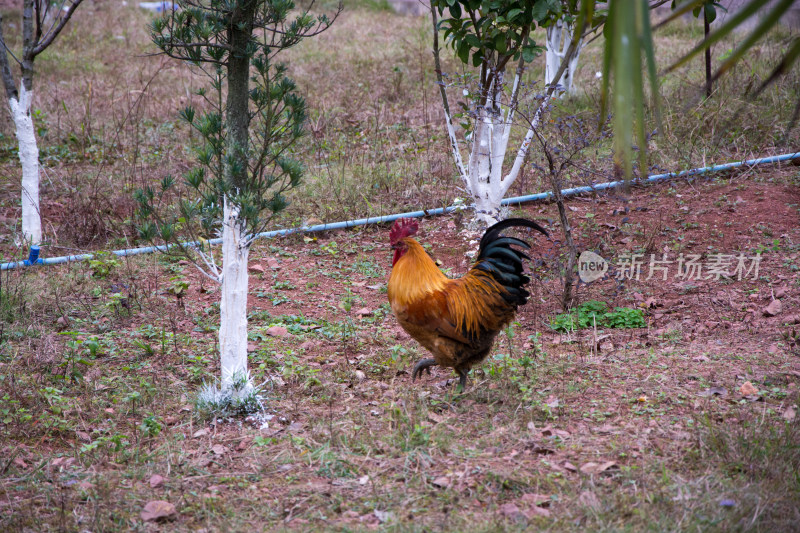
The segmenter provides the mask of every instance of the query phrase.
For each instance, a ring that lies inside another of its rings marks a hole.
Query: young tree
[[[536,0],[524,2],[467,0],[431,0],[431,11],[434,28],[434,61],[443,103],[448,134],[455,164],[469,194],[475,202],[476,218],[487,226],[498,220],[502,199],[517,177],[527,156],[534,133],[556,88],[555,83],[546,88],[539,105],[530,120],[529,128],[508,172],[503,171],[511,129],[523,90],[522,79],[526,66],[543,51],[530,36],[535,27],[556,19],[561,13],[561,3],[545,0]],[[440,28],[463,64],[478,69],[475,79],[478,87],[464,89],[468,133],[465,139],[471,146],[466,166],[463,161],[450,107],[439,57],[438,33]],[[565,58],[553,79],[560,79],[578,48],[574,38],[565,51]],[[510,94],[506,84],[507,70],[512,64],[516,66]],[[581,16],[577,33],[581,36],[586,22]],[[443,15],[445,9],[449,9],[450,17],[438,22],[437,15]]]
[[[0,71],[19,145],[19,156],[23,173],[21,186],[22,226],[23,239],[32,246],[37,246],[41,243],[42,231],[39,203],[39,152],[31,112],[34,90],[33,85],[34,63],[35,58],[51,45],[66,25],[83,0],[56,0],[51,2],[39,0],[23,0],[22,19],[22,53],[14,54],[8,46],[3,29],[2,15],[0,15]],[[9,55],[20,68],[20,79],[18,87],[12,72]]]
[[[299,184],[304,168],[292,155],[291,146],[303,135],[306,112],[304,99],[296,93],[295,84],[286,76],[286,66],[276,61],[276,56],[304,39],[318,34],[329,27],[333,20],[324,15],[312,16],[309,11],[313,5],[297,12],[292,0],[178,0],[179,9],[153,21],[151,31],[154,42],[163,53],[201,68],[210,78],[213,95],[200,90],[210,109],[199,116],[191,106],[181,112],[183,119],[199,133],[203,142],[197,153],[199,164],[185,175],[186,188],[194,197],[181,197],[176,210],[170,214],[169,194],[176,181],[171,177],[164,178],[158,192],[152,187],[137,191],[141,220],[140,235],[147,240],[161,239],[178,244],[174,249],[201,260],[195,263],[208,276],[221,284],[219,347],[221,354],[221,388],[235,399],[252,390],[247,369],[247,336],[248,254],[254,235],[261,231],[274,215],[288,205],[283,193]],[[210,247],[181,245],[178,237],[188,234],[203,242],[216,233],[222,235],[222,265],[220,270]]]
[[[555,79],[555,75],[565,58],[568,49],[573,39],[575,19],[578,1],[570,0],[564,4],[565,10],[546,27],[545,77],[544,82],[546,86],[560,84],[563,88],[563,94],[572,94],[574,90],[574,76],[576,71],[581,50],[584,44],[584,35],[578,40],[575,53],[571,55],[563,74],[560,79]]]
[[[597,10],[597,4],[602,3],[595,0],[561,0],[560,10],[555,19],[546,24],[545,85],[548,86],[554,83],[560,84],[563,88],[563,94],[574,94],[574,89],[573,81],[577,68],[580,53],[590,35],[603,27],[606,21],[606,10]],[[560,67],[570,44],[574,37],[575,24],[581,13],[582,8],[584,16],[591,20],[591,24],[587,25],[583,34],[577,42],[576,52],[572,56],[560,80],[554,80],[555,74]],[[648,4],[648,9],[653,10],[671,0],[645,0]],[[586,2],[592,2],[591,6],[587,6]]]

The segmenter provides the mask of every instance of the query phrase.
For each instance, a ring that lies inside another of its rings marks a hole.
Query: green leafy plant
[[[155,415],[151,415],[146,417],[145,417],[139,427],[142,432],[151,437],[158,435],[161,431],[162,427]]]
[[[639,309],[620,307],[615,307],[612,311],[608,311],[608,305],[604,302],[593,300],[579,305],[570,312],[558,315],[551,320],[550,327],[557,331],[564,332],[595,327],[602,328],[615,328],[622,329],[646,327],[643,311]]]
[[[115,255],[110,252],[101,251],[95,253],[92,259],[87,262],[92,271],[92,276],[99,278],[107,278],[120,264],[120,262]]]

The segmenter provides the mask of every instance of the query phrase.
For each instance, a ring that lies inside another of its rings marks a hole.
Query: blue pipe
[[[256,234],[254,238],[269,238],[299,233],[304,233],[343,229],[364,225],[386,223],[402,218],[416,218],[450,213],[468,206],[450,206],[441,208],[408,212],[384,216],[370,217],[347,221],[270,231]],[[677,178],[727,170],[739,167],[781,162],[800,158],[800,152],[793,153],[710,166],[677,172],[654,175],[644,179],[635,179],[630,182],[636,184],[653,183]],[[32,246],[28,260],[0,264],[0,271],[13,269],[34,264],[51,265],[92,259],[95,254],[86,254],[39,259],[39,246]],[[564,189],[561,195],[569,196],[604,190],[624,185],[625,181],[621,180],[604,183]],[[175,244],[117,250],[110,253],[119,256],[128,256],[151,253],[158,251],[167,251]],[[502,201],[502,205],[519,204],[552,198],[552,191],[530,195],[507,198]],[[221,244],[222,238],[207,240],[207,244]],[[197,241],[184,243],[187,248],[197,246],[201,244]]]
[[[653,183],[671,179],[727,170],[743,166],[751,166],[769,163],[773,163],[800,158],[800,152],[768,157],[699,168],[677,172],[654,175],[644,179],[634,179],[629,183],[636,184]],[[570,196],[609,189],[623,185],[626,181],[616,181],[586,186],[565,189],[561,191],[563,196]],[[545,192],[531,195],[508,198],[502,201],[502,205],[516,204],[552,198],[552,192]]]
[[[23,262],[27,266],[39,263],[42,261],[39,259],[40,247],[36,245],[32,245],[29,254],[29,258]]]

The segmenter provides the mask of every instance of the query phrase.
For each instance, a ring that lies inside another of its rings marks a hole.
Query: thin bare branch
[[[468,184],[468,175],[463,163],[459,145],[455,132],[446,91],[446,86],[443,79],[440,60],[440,51],[438,37],[438,28],[436,11],[435,7],[431,4],[431,13],[433,25],[433,51],[435,71],[437,77],[437,81],[442,99],[448,135],[457,169],[464,182]]]
[[[42,40],[36,43],[31,52],[31,59],[42,52],[50,45],[63,29],[71,18],[73,14],[83,0],[71,0],[70,4],[65,11],[61,10],[63,14],[42,39]]]

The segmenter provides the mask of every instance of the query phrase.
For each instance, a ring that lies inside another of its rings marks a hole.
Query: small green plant
[[[195,399],[195,411],[206,418],[228,416],[245,416],[251,414],[263,412],[261,391],[259,387],[253,386],[249,374],[245,372],[236,374],[231,377],[231,384],[227,387],[220,387],[218,383],[206,383],[198,393]]]
[[[151,415],[144,418],[139,428],[142,432],[148,436],[153,437],[157,435],[161,432],[162,427],[155,415]]]
[[[418,424],[414,424],[414,427],[408,436],[406,449],[408,450],[419,447],[427,447],[430,441],[430,434],[423,427]]]
[[[88,261],[89,266],[92,271],[92,276],[99,278],[107,278],[120,264],[120,263],[116,256],[109,252],[101,251],[95,253],[93,258]]]
[[[253,441],[254,445],[261,447],[265,447],[270,445],[276,442],[276,439],[268,437],[256,436]]]
[[[390,352],[391,358],[393,362],[398,363],[409,351],[400,344],[396,344],[390,347]]]
[[[320,247],[320,248],[332,256],[336,256],[339,252],[338,245],[336,241],[330,241]]]
[[[117,315],[121,314],[122,310],[125,309],[130,313],[130,305],[129,307],[128,297],[121,292],[112,292],[109,297],[108,302],[106,302],[105,306],[112,311]]]
[[[100,345],[96,338],[93,337],[86,340],[81,340],[77,338],[77,332],[65,332],[64,334],[73,337],[66,342],[62,360],[57,367],[63,369],[63,373],[56,374],[56,377],[66,381],[77,381],[82,378],[85,368],[94,364],[92,360],[96,358],[100,351]]]
[[[273,286],[274,289],[279,290],[293,290],[297,288],[289,281],[277,281]]]
[[[616,307],[610,312],[606,303],[594,300],[581,304],[568,313],[558,315],[550,322],[550,327],[556,331],[563,332],[596,327],[601,328],[615,328],[619,329],[638,328],[646,326],[642,309]]]
[[[170,287],[168,288],[168,292],[176,297],[181,306],[183,302],[183,297],[185,296],[189,286],[189,282],[179,276],[174,277],[170,278]]]

